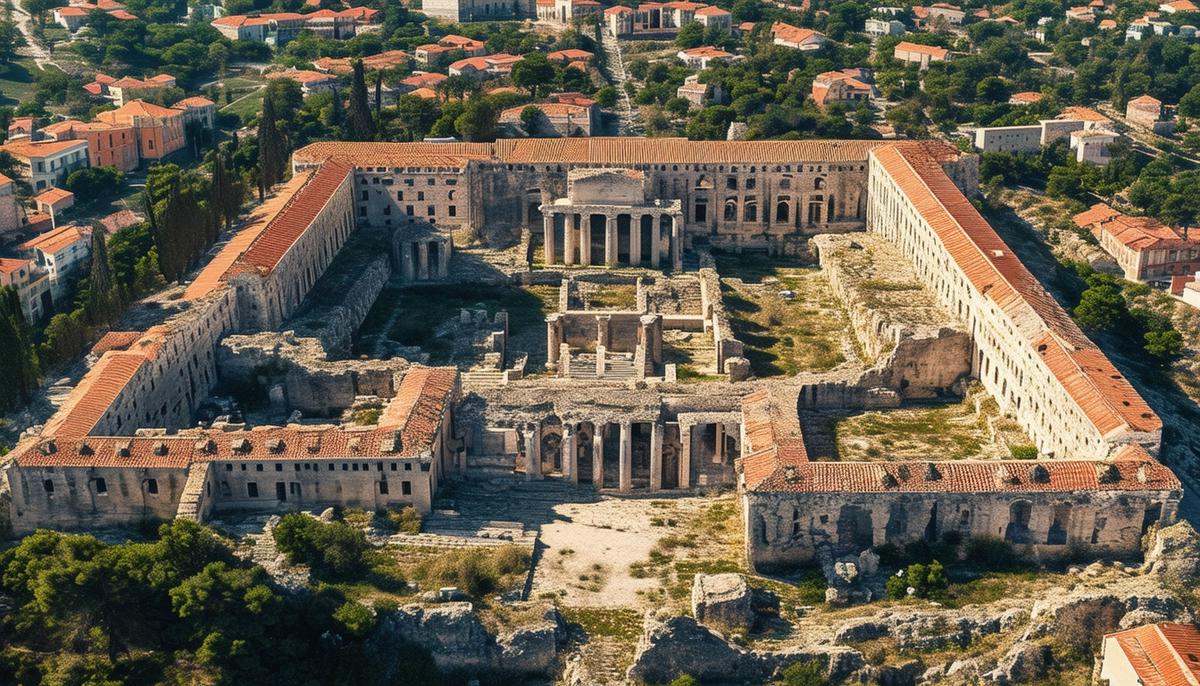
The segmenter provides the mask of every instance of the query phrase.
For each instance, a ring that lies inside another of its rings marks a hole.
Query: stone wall
[[[80,467],[24,467],[8,469],[12,490],[12,530],[20,535],[38,528],[51,528],[69,530],[129,525],[145,521],[173,519],[176,514],[187,478],[186,468]]]
[[[714,268],[702,267],[699,271],[701,293],[702,309],[711,326],[717,361],[717,372],[726,373],[725,362],[731,358],[742,357],[744,352],[743,344],[735,338],[730,320],[721,297],[719,276]]]
[[[1033,556],[1065,555],[1072,546],[1086,546],[1091,554],[1139,555],[1142,536],[1152,523],[1174,521],[1180,493],[1124,490],[1097,492],[885,492],[743,493],[747,558],[756,569],[811,563],[819,549],[829,546],[835,554],[856,553],[884,542],[898,545],[917,540],[938,540],[948,532],[958,532],[964,539],[978,536],[1004,539]]]
[[[336,293],[322,294],[322,298],[332,296],[340,299],[336,304],[305,309],[298,313],[293,322],[298,336],[318,338],[324,348],[332,355],[340,357],[349,353],[353,337],[391,276],[391,268],[387,255],[379,255],[365,265],[358,268],[349,283],[327,284],[319,282],[316,289],[322,290],[326,287],[336,288]]]

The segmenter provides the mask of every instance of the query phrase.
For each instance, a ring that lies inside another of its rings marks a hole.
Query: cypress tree
[[[106,238],[102,229],[98,228],[93,230],[91,244],[91,264],[89,276],[90,296],[87,305],[86,312],[89,322],[93,324],[108,324],[116,317],[119,303],[111,275],[107,249]]]
[[[260,118],[258,133],[260,180],[260,191],[266,191],[282,180],[285,172],[287,152],[283,137],[277,126],[275,106],[269,91],[263,102],[263,108]],[[164,258],[160,254],[160,261]]]
[[[37,356],[20,305],[18,294],[13,287],[0,287],[0,349],[6,352],[0,356],[0,411],[7,411],[29,401],[39,380],[40,372]]]
[[[375,99],[375,114],[376,118],[380,117],[382,104],[382,72],[377,71],[376,74],[374,95]]]
[[[362,141],[373,140],[375,132],[375,126],[370,111],[363,67],[361,60],[356,60],[354,64],[349,107],[349,119],[348,136],[351,140]]]

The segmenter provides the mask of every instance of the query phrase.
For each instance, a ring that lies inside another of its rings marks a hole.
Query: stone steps
[[[464,391],[477,390],[489,390],[498,388],[505,385],[504,376],[504,372],[497,370],[473,370],[462,373],[462,383]]]

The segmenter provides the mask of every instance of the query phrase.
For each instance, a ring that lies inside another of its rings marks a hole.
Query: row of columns
[[[446,278],[448,276],[451,248],[449,240],[415,240],[401,242],[399,259],[401,276],[404,281],[420,281]],[[430,255],[435,250],[437,254],[436,264],[431,263]]]
[[[623,421],[619,423],[618,476],[618,490],[623,493],[632,491],[633,470],[632,455],[633,421]],[[562,430],[560,448],[563,477],[578,485],[580,479],[578,457],[579,448],[577,432],[572,424],[565,424]],[[526,480],[539,480],[543,478],[541,447],[541,430],[537,423],[529,423],[524,432]],[[650,439],[649,490],[655,491],[663,489],[663,437],[665,428],[662,422],[652,422]],[[592,485],[598,490],[604,488],[604,423],[594,424],[592,439],[592,458],[591,473]],[[680,489],[690,488],[691,454],[691,426],[680,425],[681,448],[677,484]]]
[[[579,263],[584,266],[596,264],[592,254],[592,237],[591,214],[553,212],[544,210],[543,219],[544,253],[544,263],[548,265],[557,263],[557,240],[555,228],[555,216],[564,217],[564,265],[575,265],[577,248]],[[681,215],[657,213],[630,214],[630,243],[629,262],[633,265],[640,265],[643,260],[641,241],[643,217],[651,217],[650,264],[651,268],[659,268],[661,261],[660,218],[668,215],[671,219],[670,245],[675,258],[672,267],[677,271],[682,269],[681,242],[683,219]],[[606,214],[603,264],[613,266],[618,264],[618,216],[622,213]]]

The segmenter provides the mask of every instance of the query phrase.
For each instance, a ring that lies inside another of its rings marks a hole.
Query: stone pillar
[[[578,460],[577,437],[572,424],[565,424],[563,428],[561,447],[562,460],[564,476],[569,479],[572,483],[578,484]]]
[[[555,263],[556,246],[555,242],[554,215],[550,213],[546,213],[543,217],[544,245],[544,264],[551,265]]]
[[[579,220],[580,242],[581,240],[580,253],[580,263],[585,266],[590,266],[592,262],[591,247],[592,243],[591,228],[591,219],[590,215],[574,215],[574,218]]]
[[[690,475],[692,438],[691,433],[692,427],[689,425],[680,424],[679,428],[680,434],[681,447],[679,465],[679,476],[678,481],[680,489],[685,489],[690,488]]]
[[[403,281],[410,282],[415,280],[415,276],[413,268],[413,244],[409,241],[402,241],[400,251],[400,270]]]
[[[526,428],[526,480],[538,480],[542,479],[540,453],[540,426],[535,423],[529,423]]]
[[[560,345],[557,365],[559,377],[569,377],[571,364],[571,353],[568,345],[564,343]]]
[[[619,463],[619,490],[622,492],[629,492],[632,487],[632,459],[631,442],[632,436],[631,423],[623,420],[620,424]]]
[[[596,343],[598,348],[602,347],[607,348],[610,344],[610,329],[611,315],[596,315],[597,329],[597,336]]]
[[[597,378],[603,378],[606,371],[606,348],[603,346],[598,346],[596,350],[596,355],[595,359],[596,365],[595,373]]]
[[[564,215],[564,264],[569,265],[575,264],[576,238],[576,229],[574,225],[574,215]]]
[[[597,490],[602,489],[604,484],[604,443],[603,436],[605,423],[594,423],[593,446],[592,471],[593,483]]]
[[[417,243],[418,253],[418,271],[417,278],[422,281],[429,280],[429,245],[427,241],[422,240]]]
[[[660,243],[660,220],[658,216],[654,215],[649,215],[651,219],[651,267],[656,268],[660,267],[660,252],[661,248]]]
[[[611,267],[616,266],[618,262],[618,244],[617,223],[615,215],[608,215],[606,219],[605,246],[605,265]]]
[[[641,242],[642,228],[640,216],[630,215],[630,255],[629,259],[632,266],[639,266],[642,260],[641,249]]]
[[[682,254],[683,248],[682,223],[682,218],[677,215],[671,215],[671,221],[672,225],[671,232],[671,237],[673,260],[673,271],[680,272],[683,268]]]
[[[651,490],[660,490],[662,487],[662,453],[663,427],[661,423],[657,421],[652,424],[650,450],[650,482],[649,486]]]
[[[713,464],[721,464],[724,460],[723,450],[725,427],[723,423],[718,422],[713,424],[714,430],[714,453],[712,459]]]
[[[563,340],[563,326],[561,313],[553,313],[545,318],[547,325],[547,352],[549,364],[556,364],[560,358],[560,350]]]
[[[447,236],[446,240],[442,241],[439,253],[439,261],[437,278],[444,279],[449,278],[449,264],[453,248],[453,241],[452,236]]]

